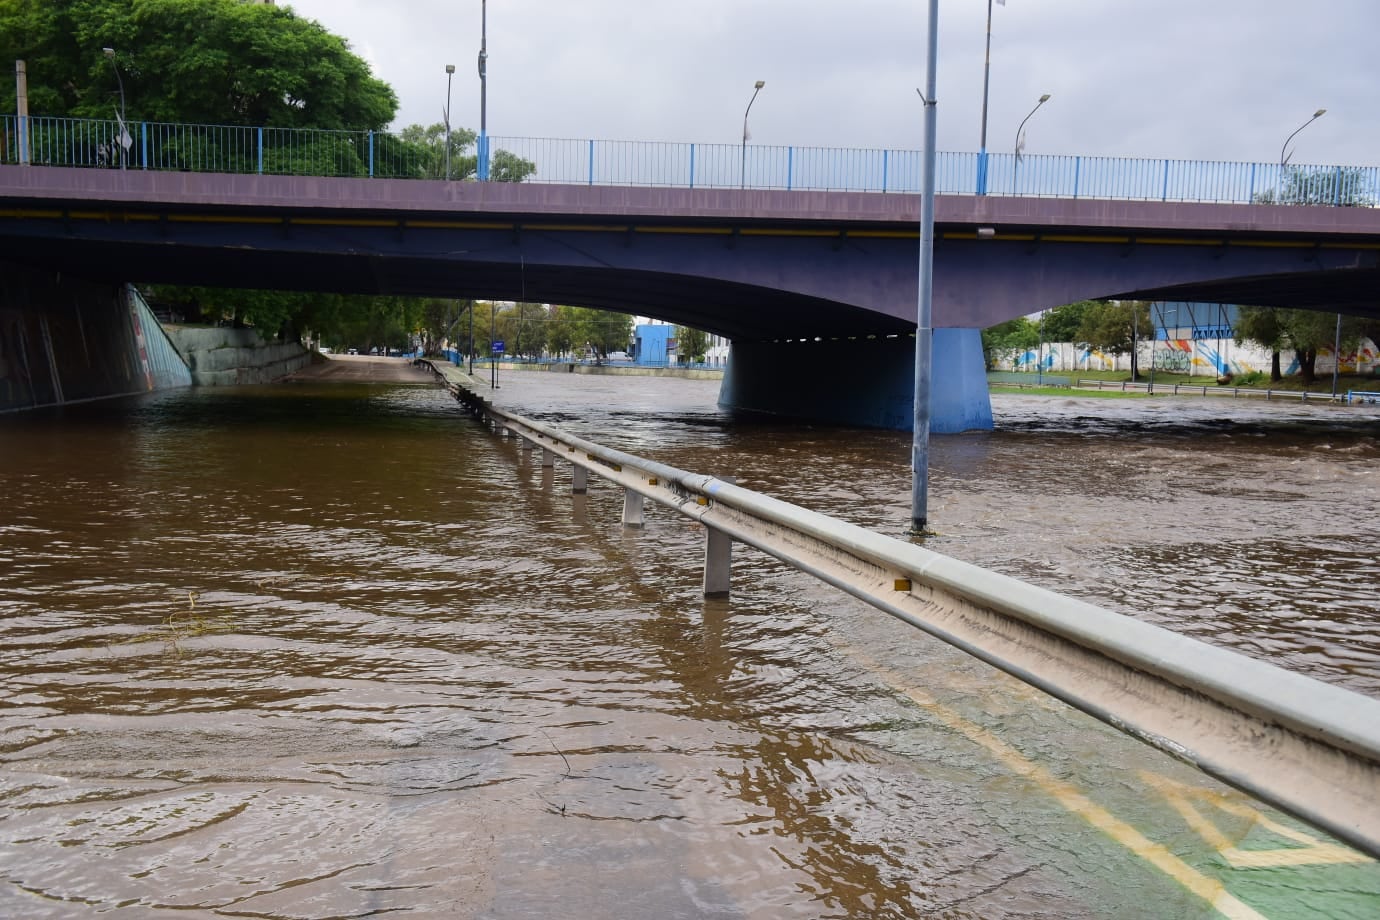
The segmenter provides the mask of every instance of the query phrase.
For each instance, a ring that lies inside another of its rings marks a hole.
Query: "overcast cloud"
[[[488,0],[488,131],[501,136],[738,143],[755,79],[767,81],[750,112],[752,142],[773,145],[920,148],[921,105],[914,89],[924,85],[928,0]],[[1017,127],[1043,92],[1053,97],[1027,125],[1027,153],[1276,162],[1285,138],[1321,107],[1328,112],[1295,138],[1292,163],[1380,166],[1380,1],[1360,0],[1010,0],[993,9],[988,148],[1002,153],[1013,148]],[[480,95],[476,64],[481,28],[481,0],[278,0],[344,38],[399,95],[398,126],[440,122],[446,99],[445,63],[456,64],[451,100],[454,125],[479,129]],[[938,95],[939,150],[977,150],[980,137],[987,0],[940,0]]]

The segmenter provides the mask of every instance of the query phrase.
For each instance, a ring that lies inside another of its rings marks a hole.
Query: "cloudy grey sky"
[[[928,0],[488,0],[488,131],[498,136],[738,143],[755,79],[767,81],[749,115],[752,142],[773,145],[917,148],[922,144],[921,106],[914,88],[924,86]],[[1380,165],[1380,1],[1364,0],[1009,0],[993,9],[988,149],[1011,151],[1019,124],[1044,92],[1053,97],[1027,124],[1027,153],[1277,162],[1284,139],[1321,107],[1328,112],[1295,137],[1292,163]],[[278,0],[344,38],[398,94],[400,103],[397,125],[440,122],[446,99],[445,63],[456,64],[451,102],[454,124],[478,129],[480,96],[476,64],[481,28],[481,0]],[[940,151],[976,150],[979,145],[987,0],[940,0],[938,114]]]

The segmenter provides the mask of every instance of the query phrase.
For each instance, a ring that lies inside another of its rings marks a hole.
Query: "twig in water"
[[[565,764],[566,768],[565,776],[570,777],[572,774],[571,766],[563,753],[547,733],[539,727],[538,729],[548,741]]]

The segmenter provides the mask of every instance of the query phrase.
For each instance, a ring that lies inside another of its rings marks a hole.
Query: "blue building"
[[[667,366],[671,360],[671,350],[675,341],[674,335],[675,329],[673,325],[649,323],[635,326],[635,335],[633,359],[638,366]]]

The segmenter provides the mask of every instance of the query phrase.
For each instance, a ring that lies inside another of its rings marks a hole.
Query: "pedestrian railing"
[[[700,523],[705,527],[704,593],[723,594],[730,590],[732,545],[739,542],[767,553],[1098,718],[1365,851],[1380,857],[1380,701],[1031,585],[734,485],[731,481],[682,470],[605,447],[493,405],[470,389],[469,378],[445,364],[424,362],[441,378],[459,401],[493,431],[518,440],[527,456],[540,449],[543,467],[553,467],[557,458],[570,464],[572,493],[586,492],[591,474],[623,490],[622,524],[642,528],[646,499]]]
[[[443,148],[383,131],[294,129],[242,126],[131,122],[123,134],[118,121],[9,115],[0,118],[0,163],[253,174],[440,179],[447,175]],[[485,152],[495,150],[495,165],[526,162],[532,168],[519,170],[525,182],[618,186],[919,193],[923,154],[917,150],[488,136]],[[1380,167],[1055,155],[987,154],[985,175],[979,180],[981,155],[967,152],[938,152],[936,159],[936,192],[951,195],[985,195],[1189,202],[1307,204],[1333,206],[1375,206],[1380,200]],[[488,163],[477,163],[478,151],[463,158],[468,171],[458,179],[491,174]]]

